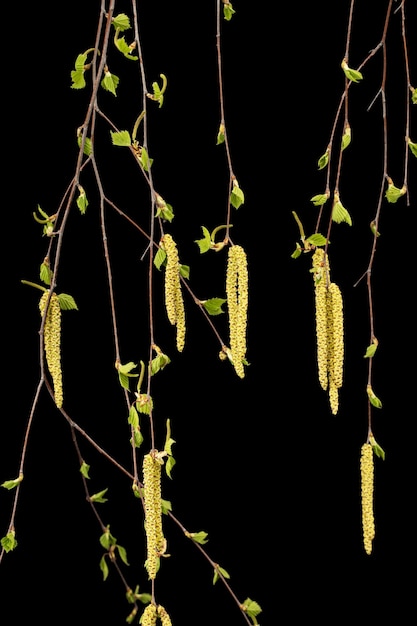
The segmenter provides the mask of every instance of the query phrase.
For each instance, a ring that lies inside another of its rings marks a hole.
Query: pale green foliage
[[[108,490],[108,488],[105,489],[90,496],[90,501],[96,503],[104,503],[108,501],[108,500],[105,496]]]
[[[352,221],[349,213],[342,204],[340,200],[336,200],[333,205],[332,216],[333,221],[337,223],[344,222],[352,226]]]
[[[237,209],[243,204],[245,200],[243,191],[241,189],[238,184],[237,180],[234,180],[233,183],[232,191],[230,197],[230,201],[233,207]]]
[[[205,309],[210,315],[215,316],[224,313],[222,307],[227,301],[227,299],[219,298],[212,298],[207,300],[201,302],[201,303]]]
[[[400,197],[404,195],[405,194],[407,190],[406,186],[399,188],[394,185],[391,180],[389,180],[387,189],[385,195],[385,196],[389,203],[396,203]]]
[[[127,130],[124,130],[120,131],[116,131],[118,132],[110,131],[110,132],[112,143],[113,145],[118,146],[122,146],[126,147],[131,146],[131,139],[130,134]]]
[[[11,529],[5,536],[1,538],[0,544],[5,551],[5,552],[9,552],[13,550],[17,547],[18,543],[15,537],[15,531]]]
[[[83,461],[80,467],[80,471],[84,478],[89,479],[90,479],[89,473],[90,467],[87,463]]]

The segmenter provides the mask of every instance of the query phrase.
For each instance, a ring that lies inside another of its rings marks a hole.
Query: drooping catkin
[[[245,374],[244,369],[244,362],[246,354],[246,342],[248,299],[248,277],[247,258],[246,253],[242,247],[238,245],[234,245],[229,248],[228,255],[226,278],[226,291],[229,320],[230,348],[233,363],[235,370],[239,377],[243,378]]]
[[[161,470],[162,464],[153,452],[144,456],[143,463],[143,492],[145,511],[145,530],[147,542],[147,555],[146,566],[148,573],[150,579],[155,579],[159,566],[159,557],[164,552],[165,544],[165,539],[163,535],[162,524],[161,485]]]
[[[158,616],[161,621],[162,626],[172,626],[172,622],[167,612],[163,606],[159,605],[157,610]]]
[[[374,475],[373,449],[371,443],[367,443],[362,446],[361,451],[360,469],[361,471],[361,492],[362,514],[363,544],[366,552],[369,556],[372,551],[372,543],[375,536],[375,531],[373,507]]]
[[[336,284],[330,281],[330,271],[328,258],[323,249],[317,247],[312,258],[315,290],[315,307],[318,375],[320,384],[323,389],[328,391],[330,406],[333,414],[338,413],[339,403],[339,397],[338,390],[343,384],[344,340],[343,302],[340,288]]]
[[[44,328],[44,348],[48,369],[52,378],[56,407],[62,407],[63,401],[63,390],[61,360],[61,310],[57,294],[52,293],[45,319]],[[45,291],[42,296],[39,303],[40,314],[43,316],[50,291]]]
[[[166,253],[167,261],[165,272],[165,304],[168,318],[171,324],[176,326],[177,330],[176,341],[177,348],[180,352],[184,349],[186,328],[185,321],[185,310],[181,286],[179,257],[176,243],[170,234],[165,234],[161,242]]]
[[[322,388],[326,390],[328,386],[328,345],[327,322],[327,286],[329,269],[327,256],[322,248],[317,248],[312,256],[313,272],[315,291],[315,310],[316,332],[317,354],[318,374],[319,382]]]
[[[141,620],[140,622],[141,626],[154,626],[156,625],[157,613],[157,607],[153,604],[148,604],[145,608],[142,615]]]
[[[343,379],[344,343],[343,301],[340,289],[335,283],[330,283],[328,291],[328,322],[329,344],[330,348],[329,353],[329,373],[334,385],[338,388],[342,387]]]

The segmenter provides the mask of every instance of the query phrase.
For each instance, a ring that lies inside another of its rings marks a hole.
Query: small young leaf
[[[348,212],[344,207],[339,199],[333,203],[332,218],[334,222],[339,223],[344,222],[352,226],[352,221],[350,216]]]
[[[311,244],[315,246],[324,246],[328,239],[319,233],[315,233],[307,238],[306,241]]]
[[[417,156],[417,143],[411,142],[410,138],[409,140],[408,138],[408,145],[412,153],[416,158]]]
[[[329,197],[329,193],[325,193],[323,194],[318,194],[312,197],[310,200],[315,206],[321,206],[325,204]]]
[[[21,483],[23,479],[23,474],[20,474],[18,478],[11,480],[7,480],[0,485],[7,490],[11,490],[17,487],[19,483]]]
[[[151,375],[153,375],[164,369],[171,361],[167,355],[162,353],[159,353],[156,357],[152,359],[151,364]]]
[[[163,499],[161,499],[161,505],[162,513],[166,515],[170,512],[172,511],[172,506],[171,502]]]
[[[367,385],[367,391],[368,397],[372,405],[377,408],[382,408],[382,403],[380,399],[375,395],[371,386],[372,385]]]
[[[130,131],[124,130],[116,132],[110,131],[111,138],[112,140],[112,144],[116,146],[122,146],[126,147],[131,145],[131,138],[129,132]]]
[[[171,454],[170,457],[169,455],[165,464],[165,470],[168,477],[172,479],[172,477],[171,473],[173,468],[176,463],[176,462],[173,456]]]
[[[217,566],[214,571],[213,585],[216,583],[219,578],[219,573],[221,573],[225,579],[230,579],[230,576],[227,571],[223,568],[219,566]]]
[[[40,268],[40,278],[45,284],[49,286],[51,284],[52,274],[53,274],[49,264],[44,261],[41,265]]]
[[[379,458],[380,458],[385,461],[385,452],[381,446],[371,437],[370,440],[373,450],[374,454]]]
[[[160,269],[164,264],[166,260],[166,251],[161,248],[159,248],[154,258],[154,264],[159,271]]]
[[[142,413],[147,414],[149,415],[151,410],[153,407],[153,402],[151,397],[144,393],[138,393],[140,394],[135,394],[137,395],[136,406],[139,412]]]
[[[56,295],[58,295],[58,299],[61,310],[78,310],[78,308],[73,297],[70,295],[63,293],[59,294]]]
[[[84,215],[88,206],[88,200],[84,189],[79,185],[78,187],[79,191],[79,195],[76,201],[76,202],[81,214]]]
[[[256,618],[262,611],[262,610],[259,604],[249,598],[247,598],[242,605],[242,608],[245,613],[253,620],[255,620],[253,624],[257,624]]]
[[[84,143],[83,152],[86,156],[90,156],[92,153],[92,142],[90,138],[86,137]],[[77,138],[78,148],[79,146],[80,149],[82,141],[82,137],[80,133]]]
[[[377,345],[376,344],[372,344],[367,347],[366,352],[364,356],[364,358],[372,358],[375,354],[377,347]]]
[[[296,246],[296,250],[291,254],[291,258],[295,259],[299,257],[302,253],[302,251],[301,247],[297,242]]]
[[[112,25],[121,32],[122,32],[131,28],[129,17],[126,14],[122,13],[115,16],[113,17],[112,21]]]
[[[224,131],[225,129],[223,124],[221,124],[218,131],[216,145],[220,145],[220,144],[224,143],[225,139]]]
[[[355,70],[349,67],[345,59],[342,62],[341,66],[345,74],[349,81],[356,82],[356,83],[363,79],[363,76],[361,72],[357,70]]]
[[[196,532],[186,533],[186,536],[190,538],[197,543],[203,545],[207,543],[208,541],[208,535],[209,534],[204,531],[198,531],[200,532]]]
[[[100,561],[100,569],[102,572],[104,581],[107,579],[109,572],[108,566],[106,560],[106,555],[103,555]]]
[[[80,470],[81,473],[86,479],[90,479],[89,473],[90,467],[87,463],[83,461],[81,465]]]
[[[118,544],[117,543],[116,547],[118,551],[120,557],[123,562],[127,565],[129,565],[127,558],[126,549]]]
[[[321,170],[325,168],[328,164],[330,152],[328,148],[325,153],[318,159],[318,169]]]
[[[232,191],[230,197],[230,201],[233,207],[237,209],[243,204],[245,200],[243,191],[240,188],[236,180],[233,181],[233,186]]]
[[[132,53],[135,48],[135,44],[131,45],[127,44],[124,37],[120,37],[122,38],[116,38],[114,42],[119,51],[127,58],[133,60],[138,60],[138,56],[136,56],[132,55]]]
[[[130,443],[136,448],[139,448],[143,442],[144,439],[140,429],[138,428],[140,427],[135,427],[133,433],[133,438],[130,439]]]
[[[190,267],[187,265],[181,264],[179,268],[179,271],[180,275],[184,278],[189,279],[190,273]]]
[[[100,503],[104,503],[108,501],[108,499],[104,497],[106,493],[108,490],[108,488],[107,488],[102,491],[97,493],[90,496],[90,500],[91,502]]]
[[[110,533],[109,526],[107,526],[105,533],[102,534],[99,539],[100,543],[104,549],[108,550],[112,547],[116,545],[117,541],[115,537]]]
[[[412,87],[411,88],[412,95],[411,98],[413,104],[417,104],[417,89]]]
[[[406,193],[407,189],[408,188],[404,185],[401,189],[396,187],[392,182],[390,178],[388,182],[388,187],[386,192],[385,195],[389,203],[396,203],[400,197]]]
[[[111,92],[114,96],[118,95],[115,93],[119,83],[119,78],[115,75],[112,74],[107,70],[104,75],[104,77],[102,81],[101,80],[101,85],[105,90]]]
[[[15,531],[11,530],[5,536],[1,538],[0,544],[5,551],[7,553],[13,550],[17,547],[18,543],[15,537]]]
[[[201,226],[203,233],[204,237],[202,239],[196,240],[194,242],[198,244],[200,251],[200,253],[204,253],[210,250],[212,241],[211,240],[211,236],[209,231],[205,226]]]
[[[350,145],[351,141],[351,129],[349,125],[346,125],[345,128],[344,133],[342,137],[341,148],[342,152],[344,150]]]
[[[227,299],[219,298],[213,298],[204,301],[200,301],[200,303],[209,314],[213,316],[218,315],[224,313],[222,307],[227,301]]]
[[[226,21],[230,21],[235,13],[235,11],[232,6],[230,0],[223,0],[224,4],[223,5],[223,12],[224,18]]]

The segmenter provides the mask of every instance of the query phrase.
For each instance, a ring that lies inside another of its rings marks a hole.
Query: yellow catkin
[[[371,444],[367,443],[362,446],[361,451],[360,469],[361,471],[361,491],[362,513],[363,542],[366,553],[370,555],[372,551],[372,543],[375,536],[375,531],[373,507],[374,475],[373,448]]]
[[[48,369],[52,378],[54,390],[55,403],[60,408],[63,403],[63,390],[61,360],[61,310],[57,294],[53,293],[51,297],[45,319],[44,330],[44,348]],[[47,301],[50,291],[46,291],[42,296],[39,303],[39,308],[42,316],[44,313]]]
[[[334,385],[338,388],[342,387],[343,379],[344,342],[343,302],[341,292],[338,286],[334,283],[330,283],[328,294],[328,327],[329,343],[331,347],[329,355],[329,374]]]
[[[162,244],[167,256],[167,260],[165,272],[165,304],[168,318],[171,324],[176,326],[177,330],[176,341],[177,348],[180,352],[184,349],[186,328],[185,319],[185,310],[181,286],[179,257],[177,247],[175,242],[170,234],[165,234],[162,240]]]
[[[327,286],[329,271],[328,259],[327,256],[322,248],[316,248],[312,258],[314,283],[315,287],[315,309],[316,331],[317,357],[319,383],[324,390],[327,390],[328,384],[328,345],[327,322]]]
[[[144,456],[143,463],[143,492],[145,511],[145,529],[147,541],[147,557],[146,566],[148,573],[150,579],[155,579],[159,566],[159,557],[164,552],[165,546],[165,540],[163,535],[162,524],[161,485],[161,463],[159,459],[155,458],[154,454],[150,453]]]
[[[246,339],[247,323],[248,301],[248,273],[246,253],[242,247],[237,245],[229,247],[226,277],[226,290],[229,320],[230,348],[233,363],[235,370],[239,377],[243,378],[245,374],[244,369],[244,362],[246,354]]]
[[[161,621],[162,626],[172,626],[172,622],[167,612],[163,606],[159,605],[157,610],[158,616]]]
[[[144,610],[140,622],[141,626],[154,626],[156,625],[157,615],[157,607],[153,604],[148,604]]]

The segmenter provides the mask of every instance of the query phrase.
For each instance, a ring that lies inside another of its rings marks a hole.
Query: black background
[[[353,141],[347,152],[340,192],[354,223],[332,229],[330,257],[333,279],[341,287],[345,303],[346,369],[338,416],[332,416],[316,375],[313,297],[309,255],[291,259],[299,233],[290,211],[296,211],[311,233],[317,216],[309,198],[324,191],[324,173],[317,171],[317,158],[324,152],[344,84],[340,63],[344,55],[349,2],[285,3],[278,9],[236,1],[234,19],[221,25],[226,117],[234,170],[247,201],[233,216],[232,239],[248,250],[250,281],[247,375],[242,382],[217,356],[218,344],[190,299],[187,303],[188,334],[184,354],[175,354],[175,337],[162,315],[158,322],[158,335],[173,364],[154,380],[158,438],[163,442],[165,418],[171,419],[177,464],[165,493],[177,518],[190,530],[209,532],[208,554],[231,574],[231,587],[242,602],[247,596],[261,604],[260,624],[296,624],[309,617],[328,623],[339,623],[340,616],[381,615],[394,606],[401,625],[410,611],[415,558],[414,379],[414,236],[417,195],[415,158],[410,162],[410,200],[383,206],[377,252],[372,276],[378,355],[374,362],[373,385],[384,406],[374,413],[374,435],[386,452],[386,462],[376,460],[376,537],[372,556],[363,553],[360,516],[359,451],[367,436],[367,362],[362,358],[370,337],[366,282],[353,286],[367,268],[372,239],[368,224],[373,219],[381,182],[382,138],[380,100],[366,112],[380,85],[381,55],[364,68],[365,81],[352,87],[350,99]],[[78,158],[74,132],[84,119],[88,94],[70,89],[70,72],[77,54],[93,46],[99,3],[75,1],[54,12],[44,4],[6,13],[11,43],[4,44],[3,93],[3,425],[0,442],[0,482],[17,474],[24,431],[36,387],[38,371],[38,292],[19,283],[23,279],[36,281],[47,243],[31,216],[38,203],[48,214],[56,211]],[[202,224],[211,229],[225,221],[227,173],[223,150],[215,144],[219,121],[214,2],[191,4],[138,2],[143,52],[149,85],[164,72],[170,81],[163,108],[149,107],[149,140],[155,187],[176,211],[170,230],[178,243],[182,262],[191,266],[190,283],[200,299],[224,295],[224,254],[200,255],[194,240],[200,238]],[[69,429],[44,392],[32,428],[16,520],[18,548],[5,556],[0,571],[3,624],[19,624],[30,618],[44,623],[123,624],[130,609],[114,571],[104,583],[100,570],[100,528],[86,503]],[[83,182],[91,203],[84,218],[74,208],[64,245],[58,291],[73,294],[80,311],[64,313],[63,355],[67,411],[110,455],[129,466],[129,437],[123,400],[116,382],[97,203],[92,178],[88,174]],[[235,603],[219,582],[213,588],[211,567],[176,526],[166,523],[170,558],[164,561],[157,583],[157,599],[170,612],[174,624],[243,624]],[[123,361],[139,361],[147,351],[145,240],[117,216],[109,214],[109,243],[114,264]],[[99,510],[128,555],[127,581],[149,592],[143,565],[143,533],[141,511],[131,496],[131,483],[83,441],[82,453],[91,466],[92,491],[108,488],[109,501]],[[397,12],[388,39],[388,99],[389,173],[398,187],[403,183],[404,110],[405,88]],[[146,188],[122,153],[102,145],[100,168],[110,197],[131,215],[146,206]],[[100,105],[120,128],[131,128],[141,108],[136,74],[117,56],[113,72],[121,76],[118,98],[102,93]],[[386,3],[375,8],[356,3],[350,65],[356,67],[380,39]],[[0,495],[1,534],[6,534],[13,494],[3,489]],[[411,42],[416,3],[407,2],[408,29]],[[417,83],[415,44],[410,51],[411,82]],[[155,276],[156,302],[162,305],[162,277]],[[129,2],[116,2],[116,12],[131,14]],[[411,138],[416,141],[415,110],[411,113]],[[222,334],[227,333],[226,316],[217,320]]]

